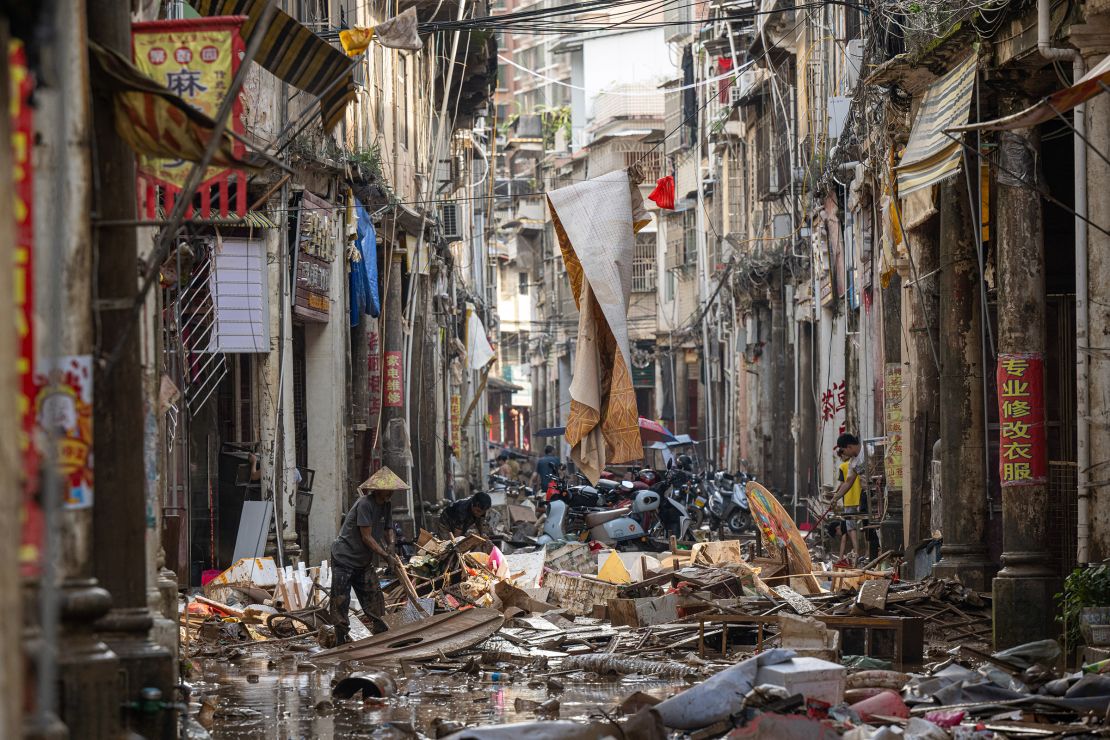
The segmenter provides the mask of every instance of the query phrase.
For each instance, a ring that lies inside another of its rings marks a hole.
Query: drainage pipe
[[[1076,345],[1077,483],[1078,490],[1077,513],[1077,558],[1079,565],[1087,564],[1089,557],[1089,469],[1090,465],[1088,363],[1087,351],[1088,339],[1088,211],[1085,103],[1074,107],[1074,173],[1075,215]],[[1078,49],[1052,47],[1051,0],[1037,0],[1038,35],[1037,48],[1042,57],[1054,61],[1071,60],[1073,67],[1073,84],[1085,75],[1085,64]]]

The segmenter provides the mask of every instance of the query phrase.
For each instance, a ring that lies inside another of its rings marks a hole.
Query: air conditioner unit
[[[458,214],[458,205],[455,203],[445,203],[440,206],[440,218],[443,229],[444,238],[450,240],[456,240],[461,238]]]
[[[864,53],[863,39],[852,39],[846,43],[846,67],[845,72],[844,89],[850,91],[854,89],[859,78],[862,68]]]
[[[730,88],[730,102],[735,105],[745,96],[749,94],[759,81],[759,70],[753,69],[748,69],[740,74],[738,82]]]

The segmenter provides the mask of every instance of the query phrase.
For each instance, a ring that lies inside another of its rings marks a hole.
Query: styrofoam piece
[[[521,576],[517,577],[513,582],[517,587],[524,589],[532,589],[537,588],[543,571],[546,557],[546,551],[541,549],[534,552],[526,553],[511,553],[503,556],[508,567],[508,574],[512,575],[523,572]]]
[[[257,558],[243,558],[238,560],[230,567],[206,585],[214,587],[232,585],[251,585],[264,588],[271,588],[277,585],[278,580],[277,576],[278,568],[272,557],[259,557]]]
[[[814,699],[836,705],[843,701],[846,670],[843,665],[811,657],[796,657],[785,662],[761,666],[756,676],[756,685],[767,684],[783,687],[791,694],[802,694],[808,699]]]

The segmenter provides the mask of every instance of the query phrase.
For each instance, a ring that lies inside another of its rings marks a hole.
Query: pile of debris
[[[945,579],[900,582],[895,561],[886,555],[856,570],[792,563],[788,556],[758,558],[748,542],[706,542],[664,553],[599,551],[582,542],[516,550],[473,536],[443,542],[422,531],[417,552],[384,583],[388,611],[382,621],[351,615],[353,642],[335,647],[327,607],[328,567],[279,569],[268,557],[239,562],[181,606],[183,642],[190,654],[215,655],[249,641],[301,652],[307,663],[337,667],[346,693],[368,670],[395,676],[400,687],[409,671],[475,674],[503,682],[512,676],[549,688],[549,701],[518,700],[518,714],[532,712],[537,720],[527,737],[666,737],[677,730],[689,737],[989,737],[993,733],[1041,735],[1099,733],[1110,702],[1110,676],[1059,673],[1060,648],[1050,641],[991,655],[985,647],[990,637],[990,597]],[[616,706],[597,706],[595,722],[560,720],[558,694],[564,684],[607,677],[650,676],[671,688],[654,695],[637,691]],[[516,725],[464,728],[445,720],[435,733],[458,738],[516,737],[522,730]]]

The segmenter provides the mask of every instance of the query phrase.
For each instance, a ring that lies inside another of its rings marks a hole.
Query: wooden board
[[[355,660],[371,663],[396,664],[401,660],[412,660],[456,653],[483,642],[500,629],[504,621],[503,615],[493,609],[470,609],[463,611],[443,613],[345,645],[318,653],[308,660],[315,663],[332,663]]]

